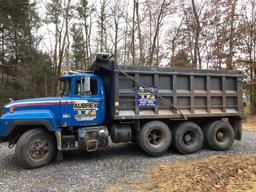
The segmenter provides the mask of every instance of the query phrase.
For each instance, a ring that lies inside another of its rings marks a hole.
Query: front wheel
[[[160,121],[153,121],[146,123],[139,132],[137,140],[138,140],[138,143],[143,150],[148,154],[152,156],[159,156],[163,154],[167,151],[170,146],[172,138],[172,136],[170,128],[164,123]]]
[[[23,167],[29,169],[31,169],[43,166],[48,164],[52,162],[52,161],[56,155],[57,149],[55,139],[54,137],[45,131],[41,129],[33,129],[24,133],[19,139],[16,145],[15,153],[16,155],[17,163]]]

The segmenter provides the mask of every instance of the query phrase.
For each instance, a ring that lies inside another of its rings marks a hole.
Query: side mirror
[[[64,92],[62,90],[60,91],[59,92],[60,97],[63,97],[64,96]]]

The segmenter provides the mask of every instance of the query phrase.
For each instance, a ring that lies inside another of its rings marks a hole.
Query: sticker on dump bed
[[[75,101],[73,109],[78,112],[77,113],[75,116],[75,118],[77,121],[94,120],[96,117],[96,112],[98,109],[98,104],[97,102],[93,102],[83,101],[84,102],[79,101]]]
[[[156,88],[154,87],[149,87],[145,88],[143,87],[139,87],[137,94],[138,94],[138,103],[139,107],[154,107],[156,104]]]

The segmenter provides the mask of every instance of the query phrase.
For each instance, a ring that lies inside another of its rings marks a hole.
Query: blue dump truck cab
[[[157,156],[164,154],[172,144],[182,154],[194,153],[200,149],[204,143],[210,148],[216,150],[226,150],[231,147],[235,139],[241,140],[241,121],[243,117],[243,110],[241,84],[243,76],[241,71],[219,71],[164,68],[152,67],[121,66],[104,54],[99,54],[91,68],[92,72],[70,72],[60,77],[60,97],[35,98],[12,101],[5,105],[3,114],[0,119],[0,141],[9,143],[10,147],[16,146],[15,151],[17,162],[25,168],[31,169],[48,164],[56,158],[61,159],[63,151],[70,150],[93,151],[106,148],[109,143],[109,136],[114,143],[123,143],[136,142],[148,155]]]
[[[40,121],[50,130],[57,131],[59,126],[60,127],[89,126],[102,124],[105,119],[105,92],[102,78],[95,74],[67,74],[59,78],[60,82],[61,90],[60,90],[62,97],[54,97],[36,98],[13,101],[4,106],[4,113],[1,119],[2,125],[0,128],[0,133],[3,137],[8,136],[10,132],[12,132],[16,125],[23,123],[37,123]],[[84,90],[86,85],[86,90]]]

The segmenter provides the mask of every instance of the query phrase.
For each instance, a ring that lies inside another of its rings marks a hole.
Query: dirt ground
[[[256,156],[243,155],[241,156],[213,156],[197,160],[188,161],[176,163],[167,163],[154,165],[149,174],[142,180],[138,180],[132,181],[122,180],[107,189],[106,192],[131,191],[151,191],[155,192],[178,191],[176,192],[185,191],[221,191],[236,192],[249,191],[253,192],[256,191]]]
[[[245,118],[247,119],[243,122],[243,129],[245,130],[256,131],[256,115],[249,115]]]
[[[129,180],[125,178],[122,178],[107,188],[106,188],[105,192],[133,191],[144,192],[150,191],[157,192],[176,191],[174,192],[189,191],[217,191],[240,192],[245,191],[252,192],[256,192],[256,152],[255,155],[226,155],[216,156],[216,155],[205,158],[174,163],[172,162],[156,164],[151,167],[151,171],[141,180]],[[256,131],[256,115],[249,115],[243,124],[243,130]]]

